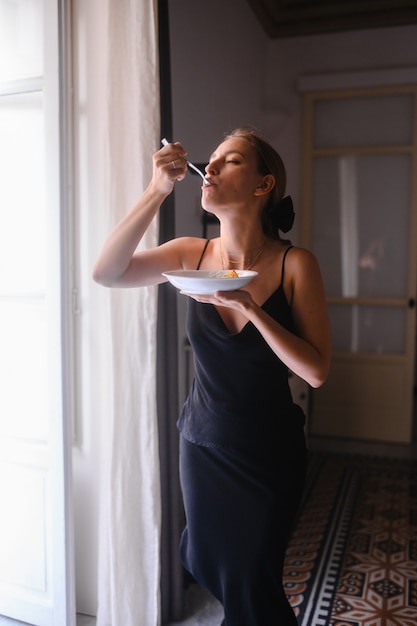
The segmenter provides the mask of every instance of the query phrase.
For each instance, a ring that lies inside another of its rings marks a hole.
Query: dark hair
[[[291,198],[284,198],[286,186],[286,171],[282,158],[263,136],[259,131],[251,127],[239,127],[226,134],[225,139],[236,137],[241,137],[247,140],[254,150],[257,158],[258,170],[261,175],[271,174],[275,180],[275,184],[269,195],[267,200],[263,208],[262,219],[263,229],[266,235],[280,240],[279,229],[286,233],[292,226],[294,216]]]

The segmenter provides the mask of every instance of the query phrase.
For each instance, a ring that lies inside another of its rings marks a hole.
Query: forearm
[[[115,286],[122,278],[129,266],[136,249],[160,207],[167,194],[162,192],[151,184],[145,191],[129,213],[117,224],[104,243],[93,269],[93,278],[96,282],[108,286]]]
[[[330,337],[324,335],[322,341],[318,341],[316,345],[301,337],[287,330],[272,318],[260,307],[253,303],[246,308],[245,314],[250,322],[251,321],[280,360],[295,374],[304,380],[313,387],[320,387],[327,379],[330,363]]]

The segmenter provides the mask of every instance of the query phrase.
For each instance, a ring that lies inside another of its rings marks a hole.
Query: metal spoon
[[[204,175],[199,168],[197,168],[194,164],[187,160],[186,161],[187,165],[200,175],[205,183],[209,183],[208,182]],[[163,146],[168,145],[169,141],[165,138],[164,138],[160,140]]]

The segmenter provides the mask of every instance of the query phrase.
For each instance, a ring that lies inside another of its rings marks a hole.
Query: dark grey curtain
[[[178,546],[184,523],[182,500],[179,483],[178,460],[178,433],[176,427],[179,406],[178,381],[178,343],[176,291],[170,284],[164,284],[159,287],[158,305],[157,346],[157,396],[162,503],[161,568],[161,602],[162,624],[183,619],[184,573],[179,557]],[[159,0],[159,33],[161,120],[161,136],[172,140],[172,122],[171,99],[169,25],[168,0]],[[166,200],[160,214],[160,224],[159,241],[163,242],[175,237],[175,199],[173,193]]]

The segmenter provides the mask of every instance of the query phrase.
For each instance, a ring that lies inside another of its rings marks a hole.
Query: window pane
[[[373,353],[395,353],[402,354],[405,350],[406,311],[402,308],[370,306],[362,305],[329,305],[329,312],[332,328],[332,341],[334,350],[339,351]]]
[[[331,147],[365,146],[373,146],[407,144],[412,144],[413,138],[413,96],[408,94],[397,95],[328,100],[318,100],[315,105],[315,128],[314,147],[318,148]]]
[[[392,154],[317,158],[314,164],[313,227],[313,247],[321,265],[327,295],[349,297],[406,297],[408,273],[408,241],[411,165],[410,156]]]
[[[43,75],[43,26],[42,22],[43,12],[43,0],[0,0],[0,81],[6,81]]]
[[[44,299],[8,299],[0,297],[0,378],[1,382],[0,405],[0,436],[19,437],[30,439],[43,440],[47,438],[47,395],[48,391],[47,354],[46,303]]]
[[[43,97],[41,93],[29,93],[24,95],[3,97],[0,100],[0,170],[2,174],[2,183],[0,187],[0,283],[0,294],[44,292],[46,287],[46,236],[44,150]]]
[[[39,440],[47,439],[48,391],[47,349],[48,345],[46,292],[47,286],[47,221],[45,195],[45,147],[43,101],[43,93],[28,93],[0,98],[0,167],[2,174],[2,183],[0,189],[0,378],[3,387],[0,396],[0,436]]]

